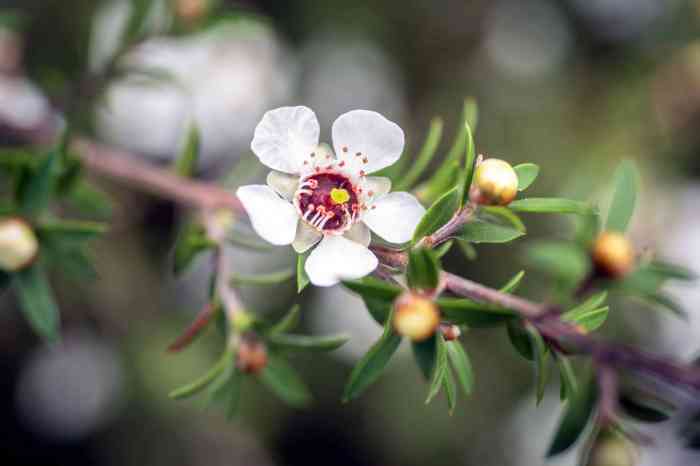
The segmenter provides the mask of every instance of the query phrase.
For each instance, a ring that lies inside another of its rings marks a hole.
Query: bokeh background
[[[190,27],[182,18],[197,1],[182,1],[179,17],[171,1],[155,0],[147,22],[150,37],[125,53],[118,76],[96,90],[88,79],[110,65],[130,12],[130,0],[1,0],[0,13],[0,120],[26,130],[46,122],[51,108],[64,112],[82,131],[161,166],[173,159],[192,120],[202,130],[203,148],[199,177],[227,182],[263,177],[264,169],[251,161],[248,147],[255,124],[266,110],[285,104],[304,104],[317,111],[326,141],[333,119],[354,108],[371,108],[400,123],[414,154],[435,114],[446,120],[446,152],[467,95],[479,102],[478,151],[516,163],[530,161],[544,167],[530,194],[605,200],[605,185],[620,158],[636,158],[643,171],[643,194],[631,234],[636,246],[700,271],[700,39],[700,1],[675,0],[376,0],[222,1],[223,13],[208,27]],[[56,348],[44,347],[29,331],[9,294],[0,297],[0,463],[4,465],[339,465],[540,465],[560,412],[556,379],[543,405],[535,408],[531,369],[510,347],[503,329],[470,331],[464,340],[477,374],[475,394],[449,417],[443,400],[424,406],[425,385],[405,346],[380,382],[358,401],[343,406],[338,399],[352,365],[381,333],[358,299],[342,289],[309,289],[298,298],[292,285],[274,290],[243,289],[244,300],[257,313],[276,316],[298,301],[304,305],[303,331],[314,333],[349,331],[353,340],[335,353],[293,358],[317,398],[309,410],[289,409],[253,382],[244,388],[242,416],[229,424],[217,410],[204,410],[195,402],[173,402],[166,397],[169,390],[196,377],[211,364],[222,341],[213,329],[183,354],[169,355],[164,350],[204,302],[209,262],[205,256],[180,280],[171,275],[173,235],[184,213],[171,204],[98,180],[114,199],[111,233],[94,247],[99,280],[78,285],[61,276],[53,277],[62,307],[64,342]],[[673,293],[691,312],[686,323],[635,302],[615,301],[604,334],[686,360],[700,350],[700,288],[674,288]],[[521,241],[504,247],[480,247],[476,262],[450,256],[449,267],[488,284],[499,285],[522,267]],[[700,461],[681,446],[674,420],[650,431],[657,443],[642,449],[641,465],[695,465]],[[240,271],[271,271],[292,263],[291,252],[280,248],[270,255],[231,249],[230,257]],[[526,219],[531,236],[566,237],[573,230],[568,220],[530,216]],[[522,292],[541,299],[547,296],[546,282],[534,273],[526,277]],[[576,465],[575,452],[550,462],[555,465]],[[694,406],[679,393],[681,418]]]

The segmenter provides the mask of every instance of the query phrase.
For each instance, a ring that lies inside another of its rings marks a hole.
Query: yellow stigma
[[[346,189],[338,188],[333,188],[330,193],[331,201],[335,204],[342,204],[348,202],[350,199],[350,195]]]

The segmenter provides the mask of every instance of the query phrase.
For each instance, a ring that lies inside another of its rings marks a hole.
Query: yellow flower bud
[[[238,369],[247,374],[258,374],[266,367],[268,360],[268,355],[265,345],[256,336],[244,336],[238,347],[236,362]]]
[[[425,340],[435,333],[440,322],[440,318],[438,310],[434,303],[429,299],[411,292],[407,292],[400,296],[395,303],[395,311],[393,319],[393,326],[397,333],[417,342]]]
[[[38,252],[39,246],[38,242],[33,230],[28,223],[21,219],[17,218],[5,218],[0,221],[0,269],[12,272],[17,271],[31,264]]]
[[[518,178],[516,173],[512,166],[507,162],[499,159],[491,159],[485,160],[477,166],[474,176],[473,183],[470,192],[470,199],[477,204],[492,205],[500,205],[504,206],[513,201],[517,194],[518,186]]]
[[[609,432],[601,432],[597,437],[588,454],[586,466],[633,466],[637,463],[638,457],[637,452],[632,443],[620,434]]]
[[[593,260],[597,272],[602,275],[611,278],[620,278],[627,274],[633,267],[635,258],[634,251],[630,242],[622,234],[613,232],[604,232],[595,241],[592,252]]]

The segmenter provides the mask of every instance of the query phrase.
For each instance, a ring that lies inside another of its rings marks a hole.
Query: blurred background
[[[445,152],[459,120],[464,97],[474,96],[480,105],[477,150],[515,163],[531,161],[544,167],[529,196],[565,195],[582,199],[605,199],[604,187],[620,158],[636,158],[643,170],[643,194],[631,234],[636,246],[700,271],[700,44],[700,1],[670,0],[323,0],[278,1],[152,0],[144,24],[149,35],[124,51],[122,39],[138,0],[0,0],[0,122],[22,130],[69,121],[86,134],[163,166],[176,155],[192,120],[202,129],[203,148],[199,177],[212,180],[261,179],[266,171],[254,162],[248,149],[255,125],[266,110],[282,105],[307,105],[317,112],[325,141],[334,118],[355,107],[375,110],[400,123],[407,135],[410,153],[416,153],[433,115],[446,120]],[[338,401],[352,366],[381,332],[358,299],[341,288],[309,289],[297,298],[293,284],[270,293],[253,287],[241,290],[248,306],[259,313],[277,317],[296,301],[303,303],[303,331],[315,333],[350,332],[353,340],[335,353],[297,357],[292,361],[312,387],[316,400],[309,410],[289,409],[254,382],[244,387],[242,415],[229,424],[217,410],[204,410],[195,402],[169,401],[167,391],[195,378],[212,363],[222,342],[213,329],[182,354],[170,355],[165,350],[205,301],[209,262],[205,256],[181,280],[171,277],[172,245],[182,213],[173,205],[99,180],[114,199],[111,233],[94,248],[99,280],[78,285],[61,276],[52,277],[61,302],[64,339],[58,348],[43,347],[27,328],[10,294],[0,297],[0,463],[4,465],[336,465],[540,465],[559,416],[558,386],[555,379],[542,406],[535,408],[531,369],[511,348],[503,329],[470,331],[464,339],[476,371],[476,392],[449,417],[443,400],[424,406],[425,385],[405,346],[380,382],[359,400],[345,406]],[[635,302],[615,302],[603,334],[686,360],[700,350],[700,288],[676,288],[673,295],[691,311],[686,323]],[[456,254],[447,259],[449,268],[490,285],[501,284],[521,268],[521,241],[504,247],[479,246],[479,258],[470,263]],[[681,446],[675,420],[650,431],[657,443],[642,450],[641,465],[695,465],[700,461]],[[242,272],[275,270],[292,263],[292,251],[281,248],[270,255],[231,249],[231,259]],[[529,216],[527,222],[531,236],[566,237],[573,231],[567,220]],[[525,277],[522,294],[546,299],[546,282],[534,274]],[[550,462],[556,465],[576,465],[576,451]],[[11,144],[14,136],[0,132],[0,143]],[[200,20],[207,8],[216,8],[212,18]],[[96,81],[108,69],[111,80]]]

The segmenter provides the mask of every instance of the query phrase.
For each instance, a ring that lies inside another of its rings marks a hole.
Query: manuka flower
[[[292,245],[297,253],[303,253],[319,243],[306,260],[305,269],[310,281],[317,286],[330,286],[342,280],[360,278],[372,272],[378,265],[378,259],[368,248],[372,231],[388,242],[400,244],[409,241],[425,210],[413,196],[405,192],[390,193],[391,182],[388,178],[367,176],[396,162],[404,149],[404,134],[400,127],[376,112],[356,110],[341,115],[331,127],[335,154],[327,145],[319,145],[319,124],[314,112],[305,106],[279,108],[266,113],[256,129],[251,148],[263,164],[273,169],[267,177],[267,185],[252,185],[240,187],[236,193],[249,215],[253,228],[262,238],[275,245]]]

